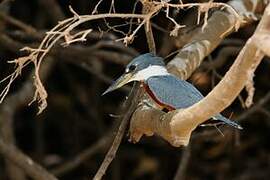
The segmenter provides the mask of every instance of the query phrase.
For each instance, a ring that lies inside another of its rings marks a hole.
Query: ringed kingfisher
[[[182,80],[171,74],[166,70],[163,58],[156,56],[151,53],[146,53],[135,58],[127,65],[124,74],[113,83],[102,95],[115,90],[121,87],[130,82],[135,81],[139,81],[146,92],[149,96],[155,103],[168,111],[185,108],[191,106],[199,101],[204,97],[199,90],[195,88],[192,84],[184,80]],[[242,127],[236,123],[225,117],[220,114],[218,114],[212,117],[213,120],[218,120],[238,129],[242,129]]]

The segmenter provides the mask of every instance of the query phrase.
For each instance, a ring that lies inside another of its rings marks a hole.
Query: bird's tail
[[[229,125],[235,128],[242,130],[243,129],[240,125],[235,122],[234,122],[231,120],[225,117],[220,114],[217,115],[213,117],[214,120],[218,120],[224,122],[224,123]]]

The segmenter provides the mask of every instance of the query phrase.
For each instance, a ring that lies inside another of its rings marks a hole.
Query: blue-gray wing
[[[178,79],[178,78],[172,75],[168,75],[166,76],[155,76],[151,77],[147,80],[147,84],[149,88],[157,100],[158,100],[162,103],[170,106],[175,108],[176,109],[186,108],[196,103],[202,99],[203,95],[191,84],[186,81]],[[224,122],[224,123],[239,129],[242,129],[242,127],[236,123],[226,118],[220,114],[218,114],[212,118],[215,120],[219,120]]]
[[[194,104],[203,98],[203,95],[191,84],[186,81],[178,79],[178,78],[172,75],[167,75],[165,76],[155,76],[151,77],[147,80],[147,84],[154,95],[158,100],[164,104],[168,105],[177,109],[181,108],[185,108],[190,106]]]

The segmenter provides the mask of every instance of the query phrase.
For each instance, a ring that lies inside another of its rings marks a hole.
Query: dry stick
[[[36,163],[29,157],[24,154],[19,150],[14,147],[14,146],[6,144],[1,138],[0,141],[0,153],[4,155],[4,157],[8,159],[16,164],[34,179],[39,180],[56,180],[58,179],[51,174],[46,171],[43,167]]]
[[[98,171],[93,179],[96,180],[100,180],[105,173],[107,169],[114,157],[123,137],[124,133],[129,121],[127,120],[129,120],[137,105],[139,100],[140,96],[141,93],[138,85],[136,86],[133,87],[135,88],[131,91],[135,91],[130,95],[131,105],[123,119],[119,127],[119,129],[113,143],[103,162]],[[156,53],[155,44],[151,27],[150,20],[150,19],[144,23],[145,29],[146,34],[149,48],[152,53]],[[147,13],[151,14],[151,12],[145,12],[145,13],[149,14]]]
[[[133,91],[129,97],[129,101],[131,101],[131,106],[129,107],[127,112],[122,120],[117,133],[114,140],[112,145],[110,149],[106,155],[98,171],[93,179],[95,180],[99,180],[102,178],[111,162],[115,156],[116,152],[118,149],[122,139],[125,131],[127,127],[129,120],[137,105],[139,98],[140,90],[138,86],[139,85],[135,86],[134,87],[132,91]],[[151,33],[149,37],[149,29],[150,30],[147,26],[147,24],[151,22],[147,21],[149,22],[144,23],[147,37],[147,39],[150,38],[151,45],[149,45],[150,51],[151,49],[154,54],[155,52],[155,46],[153,38],[152,30],[150,33]]]
[[[9,80],[9,83],[4,90],[1,95],[1,100],[5,97],[9,90],[11,84],[18,76],[20,71],[31,62],[33,62],[35,66],[35,80],[34,84],[36,87],[35,97],[34,95],[33,101],[38,101],[39,107],[39,114],[46,108],[47,104],[47,93],[39,77],[39,70],[41,63],[43,59],[51,49],[61,38],[65,38],[65,45],[68,45],[73,42],[78,41],[84,41],[87,34],[91,32],[91,30],[88,30],[80,32],[80,37],[76,38],[76,35],[71,35],[70,32],[75,28],[81,24],[93,20],[103,18],[134,18],[143,19],[136,29],[128,36],[122,39],[126,45],[131,42],[138,31],[143,25],[149,23],[150,19],[164,7],[164,5],[178,8],[183,7],[188,7],[188,4],[175,6],[171,4],[165,3],[161,3],[155,4],[154,2],[152,3],[156,5],[151,8],[151,12],[145,15],[135,14],[111,14],[111,13],[92,15],[83,15],[79,16],[70,6],[70,11],[73,13],[74,17],[62,21],[49,31],[37,49],[26,48],[32,52],[27,56],[16,59],[12,62],[19,65],[15,72],[8,76],[5,80]],[[223,3],[212,3],[210,7],[228,7],[236,17],[237,13],[229,6]],[[193,3],[189,5],[196,6],[200,6],[200,3]]]
[[[139,85],[136,83],[133,88],[127,102],[124,104],[128,106],[124,108],[127,109],[128,107],[128,109],[123,118],[119,127],[118,131],[112,144],[111,147],[107,153],[99,169],[93,179],[95,180],[99,180],[102,178],[106,171],[108,167],[114,158],[116,153],[118,149],[124,134],[130,118],[135,109],[137,105],[140,93]],[[136,97],[138,98],[133,98]],[[129,105],[130,103],[130,107]]]
[[[154,54],[156,54],[156,49],[155,42],[152,29],[151,23],[150,19],[148,22],[144,24],[144,27],[146,36],[149,49],[149,53],[150,52]],[[142,13],[144,14],[148,14],[151,10],[151,2],[147,1],[142,1],[143,5],[143,8]]]
[[[124,133],[124,130],[128,122],[128,120],[131,114],[134,110],[136,105],[132,105],[133,108],[130,108],[123,121],[121,124],[120,128],[114,142],[112,147],[108,153],[100,169],[97,174],[97,179],[99,176],[102,177],[113,158],[120,143]],[[47,36],[45,38],[37,50],[42,52],[38,61],[35,61],[36,69],[35,74],[37,78],[35,82],[39,84],[43,91],[42,93],[45,93],[42,85],[40,79],[38,79],[39,74],[38,70],[40,66],[40,64],[42,60],[47,53],[52,47],[63,35],[58,35],[60,36],[56,36],[54,40],[49,44],[48,44],[47,48],[44,52],[43,50],[43,46],[46,45],[46,41],[51,39]],[[127,17],[129,17],[129,14],[104,14],[102,15],[94,15],[90,17],[88,16],[82,16],[79,18],[79,22],[75,22],[74,24],[70,24],[70,26],[65,29],[65,32],[69,32],[80,24],[87,21],[92,20],[96,18],[113,17],[118,17],[122,18],[126,16]],[[145,18],[149,16],[147,16],[130,14],[131,17],[140,18]],[[140,26],[133,32],[136,33],[142,24],[146,23],[146,19],[144,19],[144,20]],[[68,23],[73,19],[71,18],[61,22],[63,23],[64,22]],[[54,29],[58,28],[58,26],[57,25]],[[150,19],[151,15],[149,15]],[[44,103],[43,106],[44,108]]]
[[[82,163],[87,160],[96,152],[108,146],[108,141],[110,142],[112,138],[111,136],[112,132],[105,135],[99,140],[88,148],[84,150],[80,153],[74,158],[60,166],[50,171],[57,176],[60,176],[66,173],[67,173],[77,167]],[[127,89],[125,89],[126,91],[127,93]],[[90,71],[92,71],[91,69]]]
[[[116,135],[112,145],[110,149],[106,155],[105,160],[104,158],[103,162],[98,171],[93,179],[95,180],[99,180],[102,178],[111,162],[115,156],[116,152],[118,149],[129,121],[127,120],[129,120],[137,105],[139,98],[140,90],[138,86],[138,84],[134,89],[135,92],[132,93],[129,98],[131,102],[131,105],[124,117],[119,127],[119,129]],[[154,53],[156,52],[155,47],[151,26],[149,20],[147,24],[147,22],[144,24],[149,47],[150,51]]]
[[[82,152],[75,158],[58,167],[57,168],[52,170],[52,173],[58,176],[68,172],[69,171],[75,168],[79,165],[84,161],[90,158],[91,155],[98,150],[105,147],[106,144],[103,144],[107,141],[103,138],[96,143],[92,146]],[[80,66],[88,70],[88,72],[92,73],[97,76],[101,78],[104,82],[112,83],[112,80],[104,75],[99,73],[85,62],[75,63],[72,59],[74,60],[73,55],[80,54],[80,57],[84,55],[88,57],[90,52],[94,50],[100,47],[94,47],[96,48],[88,48],[79,50],[75,48],[66,49],[58,48],[56,50],[52,50],[52,55],[54,55],[57,57],[61,57],[62,59],[62,54],[66,54],[66,52],[74,52],[67,56],[70,57],[65,59],[65,60]],[[26,98],[27,99],[22,101],[30,101],[32,92],[26,92],[28,91],[23,90],[22,97],[22,98]],[[33,89],[32,88],[32,82],[29,81],[25,86],[29,90]],[[126,92],[131,89],[126,87],[126,88],[121,89]],[[16,49],[22,48],[22,44],[18,45],[17,45]],[[123,47],[118,47],[123,51],[127,49]],[[5,102],[9,102],[10,97],[8,97]],[[8,36],[4,36],[7,37],[3,41],[7,42]],[[87,59],[87,63],[88,61],[92,61],[93,57],[91,59]],[[104,44],[105,46],[109,46],[111,44]],[[27,98],[23,94],[28,94]],[[130,50],[131,53],[136,52],[131,50]],[[45,68],[44,64],[41,69]],[[76,52],[80,52],[81,53],[76,53]],[[17,98],[12,98],[15,99],[19,99]],[[12,42],[13,44],[14,46],[14,42]],[[91,51],[87,50],[91,49]],[[88,52],[86,55],[86,51]],[[17,108],[13,108],[11,109],[15,109]],[[42,71],[41,74],[43,74]]]
[[[43,30],[37,30],[31,26],[21,21],[20,20],[6,14],[0,12],[0,19],[2,18],[7,22],[13,25],[19,27],[17,28],[24,30],[22,31],[18,30],[12,31],[10,31],[7,33],[12,35],[12,36],[24,39],[30,39],[39,40],[41,41],[43,39],[44,35],[47,31]],[[107,32],[92,31],[91,33],[87,35],[87,39],[98,39],[115,40],[119,38],[115,35],[111,33]],[[75,34],[79,32],[79,30],[75,30],[73,31]],[[135,51],[131,52],[131,54]]]
[[[148,18],[152,18],[152,14],[143,15],[133,14],[112,14],[108,13],[106,14],[88,15],[84,15],[80,16],[75,12],[71,9],[75,17],[62,21],[47,33],[47,34],[37,49],[27,49],[32,51],[28,56],[21,57],[13,61],[17,64],[20,64],[14,73],[13,73],[6,78],[6,80],[9,80],[9,84],[6,86],[1,95],[1,101],[5,97],[9,89],[11,84],[18,76],[20,71],[31,62],[33,62],[35,66],[35,80],[34,84],[36,87],[35,97],[34,95],[33,101],[38,101],[39,107],[39,114],[46,108],[47,104],[47,93],[39,77],[39,71],[41,63],[44,58],[47,54],[52,48],[61,38],[65,38],[66,44],[68,45],[73,39],[69,40],[64,37],[68,36],[72,30],[81,24],[85,22],[97,19],[104,18],[135,18],[144,19],[141,23],[127,39],[133,38],[135,34],[140,28],[143,24],[147,22]],[[83,37],[85,40],[85,33]],[[60,30],[62,32],[59,32],[59,28]]]
[[[89,47],[73,47],[71,46],[63,49],[59,47],[54,48],[51,52],[51,56],[60,57],[60,60],[71,63],[84,69],[106,83],[110,85],[113,81],[111,78],[99,72],[90,65],[90,62],[97,57],[102,57],[103,60],[123,65],[127,64],[130,59],[139,53],[135,51],[135,50],[125,46],[121,46],[114,42],[114,46],[111,42],[103,42],[102,39],[100,44],[98,41],[99,46],[94,45]],[[5,34],[0,34],[0,45],[5,48],[14,53],[18,53],[20,49],[26,45],[12,39]],[[112,47],[121,52],[114,52],[102,50],[97,50],[105,47],[109,47],[108,48]],[[124,87],[119,90],[126,92],[131,89],[128,87]],[[75,58],[78,61],[74,61]],[[129,54],[131,55],[124,55]],[[125,54],[122,53],[125,52]]]
[[[87,47],[82,47],[70,46],[66,48],[58,47],[58,46],[51,50],[51,55],[65,57],[63,56],[71,57],[75,57],[76,55],[77,61],[75,62],[81,62],[80,59],[84,59],[83,60],[87,58],[89,62],[92,61],[90,57],[95,56],[102,58],[102,60],[111,62],[116,64],[125,65],[135,56],[139,53],[133,49],[132,48],[123,46],[121,43],[117,43],[112,41],[108,41],[100,40],[97,44]],[[12,39],[8,36],[5,34],[0,34],[0,45],[6,48],[10,51],[14,53],[18,53],[21,48],[25,47],[26,44],[24,44],[18,41]],[[102,50],[100,49],[105,49],[108,48],[114,48],[116,52],[107,50]]]
[[[121,123],[118,130],[114,140],[102,163],[98,170],[93,179],[96,180],[101,180],[103,176],[103,174],[104,176],[108,167],[111,163],[114,158],[119,147],[125,131],[128,124],[128,121],[130,117],[126,116],[125,116],[121,122]],[[132,112],[129,111],[128,113],[130,116]]]
[[[145,31],[148,45],[149,49],[150,52],[154,54],[156,54],[156,48],[154,38],[152,28],[150,20],[148,24],[147,22],[145,25]]]
[[[35,80],[34,84],[36,87],[36,91],[33,100],[34,101],[38,100],[39,106],[39,114],[46,108],[47,104],[46,97],[47,99],[47,93],[39,77],[39,69],[42,61],[45,56],[59,39],[66,36],[68,34],[76,27],[84,22],[96,19],[108,17],[115,17],[122,18],[127,17],[142,18],[147,18],[152,16],[150,14],[146,16],[133,14],[103,14],[88,16],[86,15],[78,17],[78,16],[73,10],[74,17],[65,20],[61,22],[50,31],[45,37],[37,49],[33,49],[30,55],[15,60],[14,62],[21,64],[15,71],[15,72],[8,76],[9,83],[6,87],[1,95],[2,95],[1,100],[5,97],[9,89],[11,84],[18,76],[18,72],[23,68],[29,64],[29,62],[33,62],[35,66]],[[144,19],[142,23],[137,28],[134,33],[138,31],[140,27],[147,21]],[[56,33],[54,32],[60,29],[64,32],[54,34]],[[67,44],[70,41],[66,40]],[[72,20],[79,20],[75,22]],[[132,33],[132,38],[134,35]],[[54,37],[54,39],[51,38]]]

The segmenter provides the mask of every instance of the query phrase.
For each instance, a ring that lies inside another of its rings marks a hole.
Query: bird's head
[[[135,58],[126,66],[125,71],[104,93],[102,95],[106,94],[119,88],[130,82],[135,81],[144,81],[153,76],[164,75],[168,74],[167,69],[166,71],[165,65],[162,58],[149,53],[138,56],[138,57]]]

